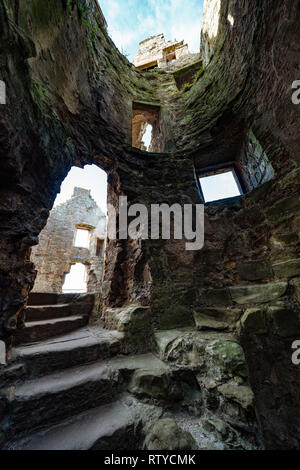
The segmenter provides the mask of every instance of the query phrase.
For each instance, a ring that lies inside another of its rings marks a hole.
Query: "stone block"
[[[273,328],[276,335],[283,337],[289,337],[294,338],[299,337],[300,333],[300,313],[298,309],[294,309],[282,306],[270,306],[267,311],[268,316],[273,322]]]
[[[245,261],[238,263],[237,268],[238,273],[241,279],[251,281],[255,281],[273,278],[273,274],[271,264],[268,260],[252,260],[250,261]]]
[[[196,325],[197,330],[218,330],[223,331],[229,328],[229,323],[224,321],[222,321],[207,315],[201,312],[194,312],[194,317]]]
[[[6,346],[4,342],[2,341],[0,341],[0,366],[6,365]]]
[[[204,338],[201,337],[201,334],[195,331],[188,331],[184,329],[180,330],[176,329],[177,330],[161,331],[155,332],[155,337],[158,354],[161,359],[182,365],[199,366],[203,364],[204,360],[204,354],[206,342]]]
[[[159,313],[159,325],[160,329],[165,329],[181,327],[190,326],[194,324],[193,320],[192,311],[189,305],[185,305],[173,303],[175,304],[171,305],[167,308]]]
[[[278,283],[273,283],[254,285],[242,286],[238,286],[230,287],[231,296],[234,302],[240,305],[246,304],[265,303],[270,302],[279,298],[283,296],[286,292],[288,285],[286,282],[276,282]]]
[[[242,317],[240,322],[243,333],[255,333],[262,332],[266,331],[266,316],[264,310],[260,308],[249,308],[251,309],[247,309]]]
[[[138,303],[134,303],[125,308],[119,308],[107,309],[105,312],[105,322],[107,327],[111,329],[115,329],[124,334],[124,340],[123,344],[124,348],[124,352],[147,352],[151,347],[153,340],[153,333],[151,323],[151,309],[147,306],[143,307]]]
[[[228,289],[224,288],[225,289],[214,289],[203,291],[200,298],[200,303],[205,305],[209,307],[216,306],[228,306],[232,305],[232,301]]]
[[[271,222],[275,224],[287,219],[294,215],[298,215],[300,211],[300,197],[297,193],[295,195],[282,199],[276,202],[271,208],[267,210],[267,217]]]
[[[232,383],[228,383],[222,385],[218,387],[218,391],[227,399],[231,400],[239,404],[242,408],[247,409],[250,407],[253,407],[254,401],[254,394],[249,386],[241,386],[237,384]]]

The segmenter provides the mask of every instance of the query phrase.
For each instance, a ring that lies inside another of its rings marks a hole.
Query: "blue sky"
[[[199,52],[200,44],[200,33],[203,5],[203,0],[98,0],[108,24],[108,32],[118,48],[132,60],[139,48],[139,42],[153,35],[164,33],[166,40],[176,39],[179,41],[183,39],[188,43],[191,52]]]

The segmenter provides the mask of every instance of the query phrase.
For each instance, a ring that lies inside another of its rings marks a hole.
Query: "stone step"
[[[64,304],[50,305],[34,306],[30,306],[26,308],[25,313],[25,319],[26,323],[52,319],[54,319],[83,314],[84,315],[88,315],[90,312],[90,306],[84,303],[78,302],[79,303]]]
[[[123,334],[119,332],[106,330],[96,327],[86,327],[68,334],[32,345],[22,345],[15,348],[12,353],[12,360],[24,363],[26,367],[28,377],[34,377],[55,371],[65,369],[111,357],[121,353],[121,341],[123,338]]]
[[[155,332],[156,352],[161,360],[175,364],[193,367],[203,367],[208,362],[215,361],[220,363],[219,365],[222,370],[229,370],[232,362],[232,369],[237,369],[237,375],[240,370],[244,369],[245,361],[244,353],[235,336],[232,332],[214,331],[197,331],[191,328],[181,328],[183,329],[163,330],[158,330]],[[224,358],[221,354],[225,354]]]
[[[66,420],[60,424],[34,434],[24,439],[17,440],[9,443],[5,448],[9,450],[111,450],[136,450],[138,446],[139,437],[137,433],[138,428],[135,424],[135,420],[130,406],[129,406],[120,399],[112,403],[92,409],[87,412],[81,413],[76,416],[71,420]]]
[[[28,381],[16,387],[13,394],[10,389],[9,396],[9,419],[2,428],[9,439],[17,434],[21,434],[38,427],[55,423],[72,416],[79,410],[83,411],[111,402],[116,395],[126,390],[133,373],[138,370],[150,370],[155,377],[156,371],[169,370],[168,366],[151,354],[136,356],[123,356],[103,362],[98,362],[58,372],[33,380]]]
[[[86,325],[88,321],[88,315],[79,315],[75,316],[65,317],[25,323],[25,328],[18,330],[15,336],[15,344],[20,344],[33,343],[44,340],[49,338],[54,337],[71,332]]]

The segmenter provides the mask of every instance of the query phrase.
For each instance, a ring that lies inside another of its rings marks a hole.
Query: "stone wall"
[[[99,290],[102,282],[104,251],[106,231],[106,217],[91,196],[90,191],[85,189],[76,187],[73,194],[72,198],[56,207],[50,213],[46,227],[42,231],[39,237],[39,244],[32,249],[31,260],[34,264],[37,271],[33,292],[46,292],[61,293],[66,274],[70,271],[72,264],[77,263],[81,263],[86,266],[87,274],[87,284],[88,292],[95,292]],[[89,248],[77,247],[74,245],[76,234],[76,230],[81,227],[89,230],[90,236],[90,241]],[[99,256],[97,253],[97,242],[102,246]]]
[[[261,146],[259,142],[256,138],[252,131],[250,131],[245,147],[239,160],[243,177],[247,190],[249,191],[266,182],[272,179],[276,175],[266,153]]]
[[[206,246],[198,255],[185,252],[182,241],[108,240],[105,257],[103,292],[103,317],[107,328],[114,327],[118,319],[117,311],[138,304],[128,338],[128,348],[150,348],[151,328],[169,329],[193,324],[193,309],[217,321],[229,316],[245,350],[264,445],[269,448],[299,448],[299,411],[295,406],[299,384],[299,369],[291,363],[291,342],[298,335],[299,317],[299,159],[300,155],[299,110],[291,101],[291,83],[298,78],[298,68],[290,65],[299,63],[299,2],[287,0],[281,2],[221,0],[217,16],[218,29],[216,36],[204,35],[202,51],[209,50],[209,62],[203,52],[203,66],[178,89],[174,74],[161,70],[142,73],[121,55],[108,37],[104,26],[93,14],[93,0],[77,0],[71,3],[58,0],[53,5],[42,0],[21,3],[17,13],[14,9],[15,2],[8,1],[9,12],[0,0],[0,73],[7,86],[7,106],[1,107],[0,132],[0,169],[3,176],[0,203],[2,234],[0,242],[0,289],[1,299],[0,336],[8,348],[35,277],[34,267],[29,259],[30,247],[36,245],[62,181],[72,166],[94,163],[108,172],[108,201],[117,208],[119,195],[127,195],[129,203],[200,203],[196,175],[204,168],[226,165],[230,162],[240,163],[251,129],[274,170],[274,177],[234,204],[209,205],[207,209]],[[160,106],[161,153],[146,153],[132,147],[132,101]],[[248,179],[253,184],[257,165],[247,150]],[[132,324],[126,316],[123,326],[128,330]]]

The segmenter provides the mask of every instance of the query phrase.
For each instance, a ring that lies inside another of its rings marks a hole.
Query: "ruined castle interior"
[[[229,450],[300,449],[300,100],[293,84],[300,79],[300,0],[204,0],[200,53],[192,54],[184,41],[166,41],[162,33],[142,41],[133,63],[120,53],[108,34],[106,21],[97,0],[0,0],[0,78],[6,89],[6,102],[0,105],[0,446],[5,450]],[[77,187],[70,200],[52,209],[60,187],[71,168],[94,164],[107,173],[107,201],[119,216],[119,196],[126,196],[129,204],[205,205],[205,242],[202,250],[186,251],[184,240],[113,238],[106,232],[107,218],[87,190]],[[76,264],[84,266],[86,286],[75,293],[64,282]]]

